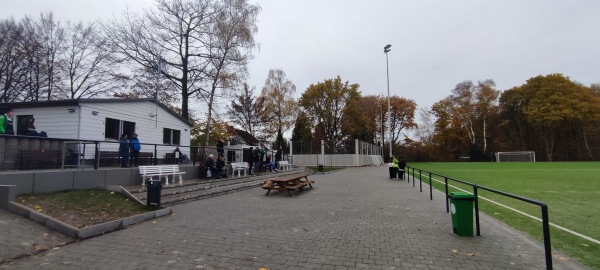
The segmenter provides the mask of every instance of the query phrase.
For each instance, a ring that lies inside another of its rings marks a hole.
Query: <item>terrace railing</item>
[[[97,169],[101,167],[120,167],[121,158],[118,153],[119,142],[63,139],[22,136],[0,136],[0,172],[8,173],[28,170]],[[202,164],[206,154],[218,152],[215,147],[208,147],[202,148],[193,146],[141,143],[141,150],[137,165],[142,165],[176,163],[180,156],[173,151],[177,148],[188,157],[192,165]]]
[[[552,259],[550,236],[548,208],[546,204],[542,202],[508,193],[457,179],[431,172],[408,166],[406,166],[406,171],[409,176],[412,170],[413,186],[415,188],[415,176],[418,176],[419,182],[420,192],[423,192],[423,175],[425,174],[429,181],[430,200],[433,200],[433,176],[437,176],[444,179],[444,189],[446,197],[446,210],[449,214],[449,188],[448,181],[452,181],[466,185],[471,186],[473,190],[472,193],[475,197],[474,205],[475,209],[475,215],[476,233],[479,237],[481,235],[479,217],[479,203],[478,190],[483,190],[521,201],[541,207],[543,238],[545,254],[546,269],[550,270],[553,268]],[[410,177],[407,177],[409,184],[410,182]]]

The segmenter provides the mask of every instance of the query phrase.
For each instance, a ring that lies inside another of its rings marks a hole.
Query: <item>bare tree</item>
[[[23,96],[22,88],[27,79],[26,55],[24,37],[25,31],[22,25],[17,23],[13,18],[0,21],[0,102],[11,102],[21,100]]]
[[[123,75],[123,80],[127,85],[127,91],[113,94],[118,97],[125,98],[133,97],[138,98],[142,97],[149,98],[154,98],[163,103],[168,105],[173,103],[174,104],[180,103],[179,94],[180,92],[175,88],[172,85],[168,80],[164,80],[157,70],[137,70],[133,72],[134,76],[127,76]],[[143,67],[138,69],[144,69]]]
[[[44,86],[41,85],[41,92],[45,94],[48,101],[55,95],[54,91],[55,85],[59,82],[57,67],[60,66],[61,59],[59,59],[59,55],[64,51],[65,29],[61,26],[60,22],[54,19],[53,13],[49,12],[45,14],[40,14],[39,18],[35,24],[35,31],[38,41],[41,45],[42,68],[39,73],[42,74],[41,81]]]
[[[115,90],[118,86],[118,78],[123,78],[117,74],[117,62],[111,51],[106,46],[105,42],[93,23],[85,25],[81,22],[74,24],[68,23],[65,45],[65,49],[62,53],[63,64],[60,67],[60,72],[63,76],[64,80],[56,84],[57,89],[63,98],[71,99],[88,98],[109,93]]]
[[[286,131],[293,126],[297,111],[297,102],[295,101],[293,96],[296,90],[294,83],[287,79],[284,71],[280,69],[271,69],[265,82],[265,85],[262,90],[261,96],[265,101],[265,106],[266,112],[273,121],[267,122],[267,133],[272,135],[277,133],[278,131],[282,133]]]
[[[182,117],[189,119],[189,98],[201,98],[208,102],[209,119],[212,111],[212,101],[217,89],[229,86],[228,82],[238,70],[231,67],[237,64],[244,68],[248,57],[247,50],[254,46],[253,34],[257,31],[255,25],[258,6],[249,5],[245,0],[157,0],[156,8],[145,11],[138,15],[126,11],[123,20],[115,19],[113,23],[104,25],[105,34],[114,50],[121,54],[129,61],[143,67],[141,70],[150,71],[159,70],[163,77],[170,82],[171,86],[179,90],[181,99]],[[160,62],[164,66],[158,69]]]
[[[256,137],[261,137],[259,133],[260,133],[265,122],[269,122],[264,119],[264,101],[261,97],[257,98],[254,97],[254,88],[250,89],[249,85],[244,83],[243,89],[239,94],[235,94],[228,112],[232,123],[237,125],[247,132]]]
[[[205,146],[209,144],[212,115],[214,108],[214,99],[217,94],[217,89],[229,89],[237,81],[244,78],[247,72],[246,67],[255,46],[254,35],[257,31],[256,23],[257,17],[260,7],[248,4],[247,0],[223,0],[218,9],[216,20],[211,29],[209,52],[210,65],[204,70],[205,75],[211,81],[208,85],[201,87],[201,95],[207,101],[208,109]]]
[[[428,107],[423,108],[423,107],[418,110],[419,119],[419,123],[416,128],[415,133],[421,142],[425,145],[430,145],[433,141],[433,137],[435,130],[435,117],[433,113]]]
[[[0,43],[1,66],[0,79],[4,81],[4,92],[3,99],[9,101],[36,101],[44,99],[92,97],[112,90],[115,86],[112,71],[115,67],[110,51],[104,48],[104,42],[100,39],[93,25],[84,26],[81,22],[76,24],[69,24],[64,29],[59,22],[55,20],[53,14],[50,12],[35,18],[27,16],[18,24],[11,19],[3,22],[0,31],[4,37]]]
[[[31,100],[36,101],[40,99],[41,91],[43,87],[47,86],[47,72],[44,58],[43,41],[40,41],[36,20],[32,17],[26,16],[21,22],[24,32],[22,41],[24,45],[23,47],[24,57],[22,60],[26,70],[26,78],[20,87],[22,94],[22,100],[27,101]]]

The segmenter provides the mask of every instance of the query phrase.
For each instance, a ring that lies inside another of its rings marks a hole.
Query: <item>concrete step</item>
[[[183,185],[171,184],[162,187],[161,194],[161,206],[168,206],[194,200],[202,199],[237,191],[261,186],[265,180],[273,178],[297,173],[305,171],[309,169],[302,167],[286,171],[281,171],[277,173],[264,173],[257,176],[252,176],[216,179],[205,180],[207,179],[184,180]],[[131,194],[139,199],[145,204],[147,197],[146,187],[139,186],[126,188]]]

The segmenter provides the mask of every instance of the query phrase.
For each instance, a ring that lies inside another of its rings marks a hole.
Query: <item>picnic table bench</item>
[[[101,167],[116,166],[118,166],[120,161],[119,162],[120,157],[118,151],[99,151],[99,162]]]
[[[165,153],[165,161],[170,164],[175,164],[179,163],[183,164],[183,159],[182,157],[178,157],[177,158],[176,153],[172,152],[174,153]]]
[[[153,153],[151,152],[140,152],[138,158],[138,165],[149,165],[153,164]]]
[[[305,186],[312,188],[312,183],[316,182],[307,178],[311,173],[305,172],[303,173],[283,176],[266,180],[263,185],[262,188],[267,190],[266,196],[268,196],[271,190],[286,191],[291,198],[291,194],[290,190],[294,190],[296,189],[301,192],[303,191]]]
[[[178,165],[160,165],[156,166],[139,166],[140,174],[142,178],[142,187],[145,183],[146,179],[151,180],[157,175],[159,182],[165,177],[165,186],[168,186],[169,182],[169,176],[173,176],[173,184],[175,181],[175,177],[178,177],[180,186],[182,183],[182,175],[187,172],[181,172]]]

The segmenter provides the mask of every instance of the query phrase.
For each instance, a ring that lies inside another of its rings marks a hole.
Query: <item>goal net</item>
[[[495,153],[497,162],[535,162],[535,152],[533,151],[517,151],[515,152],[497,152]]]

